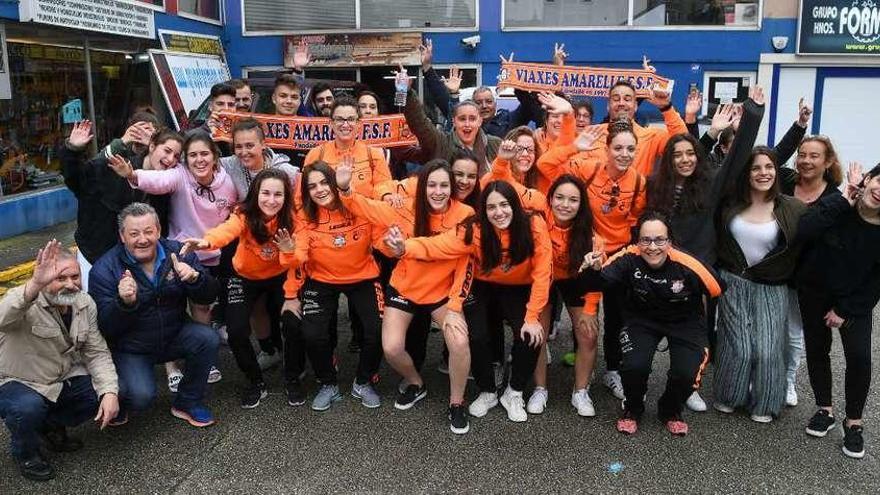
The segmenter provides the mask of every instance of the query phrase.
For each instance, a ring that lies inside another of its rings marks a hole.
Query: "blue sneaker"
[[[175,417],[185,420],[191,425],[195,427],[205,427],[213,425],[216,422],[212,413],[207,407],[198,405],[187,408],[179,408],[171,406],[171,414]]]
[[[339,390],[338,385],[334,384],[328,384],[326,385],[322,385],[312,402],[311,408],[316,411],[325,411],[329,409],[333,403],[342,400],[342,396]]]
[[[361,400],[362,405],[368,408],[378,408],[381,404],[381,400],[370,382],[363,384],[354,383],[352,388],[351,395],[356,398]]]

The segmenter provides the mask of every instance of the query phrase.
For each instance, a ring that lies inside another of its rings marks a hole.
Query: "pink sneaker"
[[[616,427],[618,432],[628,435],[632,435],[636,433],[638,429],[638,424],[636,420],[628,416],[625,416],[619,419],[618,419]]]
[[[672,435],[677,436],[683,436],[687,435],[689,429],[688,424],[680,419],[677,418],[666,421],[666,428]]]

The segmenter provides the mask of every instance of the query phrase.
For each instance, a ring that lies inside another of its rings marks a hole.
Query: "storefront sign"
[[[801,0],[800,9],[797,53],[804,54],[880,55],[880,3],[876,0]]]
[[[194,33],[190,33],[159,29],[158,32],[161,45],[163,50],[169,51],[218,56],[225,60],[225,55],[222,44],[219,37]]]
[[[671,92],[674,82],[648,70],[583,67],[514,62],[503,62],[498,80],[498,88],[510,87],[530,91],[546,91],[553,92],[560,91],[570,96],[593,97],[607,97],[611,87],[619,80],[627,80],[633,84],[639,97],[651,97],[652,91],[659,90]]]
[[[5,24],[0,23],[0,99],[11,99],[11,88],[6,37]]]
[[[164,97],[178,129],[186,129],[189,125],[189,114],[200,106],[209,95],[211,87],[215,84],[227,81],[231,78],[228,67],[223,60],[215,56],[176,53],[157,50],[149,50],[152,65],[157,78],[160,82]]]
[[[214,130],[212,138],[217,141],[232,142],[232,128],[238,120],[249,117],[255,118],[262,124],[265,137],[265,144],[272,148],[307,150],[334,139],[334,134],[328,118],[323,118],[242,113],[220,113],[220,120],[222,125]],[[419,144],[416,137],[411,133],[402,114],[393,114],[359,120],[359,139],[372,146],[393,147]]]
[[[297,46],[308,45],[311,56],[310,67],[339,67],[397,65],[420,65],[419,47],[422,42],[421,33],[407,33],[356,34],[301,35],[285,37],[284,48],[284,66],[290,68],[294,67],[293,59]]]
[[[20,21],[29,21],[109,34],[151,39],[155,39],[154,11],[146,7],[115,0],[20,0]]]

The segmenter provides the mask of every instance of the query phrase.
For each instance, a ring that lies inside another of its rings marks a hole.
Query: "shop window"
[[[476,15],[476,0],[461,0],[457,1],[439,0],[360,0],[361,24],[362,29],[452,28],[456,27],[471,28],[475,27]]]
[[[221,21],[221,9],[220,0],[178,0],[178,10],[179,12],[217,21]]]
[[[128,0],[134,3],[145,4],[146,6],[151,7],[157,8],[164,9],[165,5],[165,0]]]
[[[289,0],[282,2],[275,0],[242,0],[244,9],[244,23],[246,32],[283,32],[309,30],[321,30],[352,29],[356,28],[355,9],[355,0]]]
[[[598,27],[617,26],[650,27],[669,26],[758,27],[760,18],[760,0],[553,0],[504,0],[504,28]]]

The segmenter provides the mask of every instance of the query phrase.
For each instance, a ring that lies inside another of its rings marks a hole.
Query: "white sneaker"
[[[168,388],[171,393],[177,393],[178,391],[179,384],[184,376],[182,372],[178,370],[174,370],[168,374]]]
[[[218,382],[222,380],[222,374],[220,370],[216,366],[212,366],[209,371],[209,374],[207,380],[207,384],[213,384]]]
[[[692,411],[697,412],[703,412],[707,411],[707,405],[697,391],[694,391],[688,398],[686,402],[686,406]]]
[[[714,402],[713,405],[714,409],[722,413],[726,414],[730,414],[734,413],[735,409],[734,408],[722,403],[718,402]]]
[[[750,417],[752,421],[760,423],[769,423],[773,421],[773,417],[769,415],[760,415],[752,414]]]
[[[596,414],[593,403],[589,395],[588,389],[581,389],[572,393],[571,400],[571,404],[577,411],[578,415],[585,417],[594,417]]]
[[[271,368],[280,364],[282,360],[281,352],[276,351],[274,354],[268,354],[261,350],[257,356],[257,360],[261,370],[267,370]]]
[[[548,399],[548,393],[545,387],[535,387],[533,392],[528,401],[526,409],[529,414],[540,414],[544,412]]]
[[[497,393],[483,392],[468,406],[468,411],[471,416],[478,417],[484,417],[488,412],[490,410],[498,405]]]
[[[529,418],[524,407],[523,394],[508,387],[500,399],[501,406],[507,411],[508,419],[514,422],[524,422]]]
[[[619,400],[624,400],[625,396],[621,378],[618,371],[607,371],[604,376],[603,381],[605,385],[611,392],[613,396]]]
[[[798,395],[796,389],[795,383],[789,383],[787,389],[785,402],[788,407],[794,407],[798,405]]]

